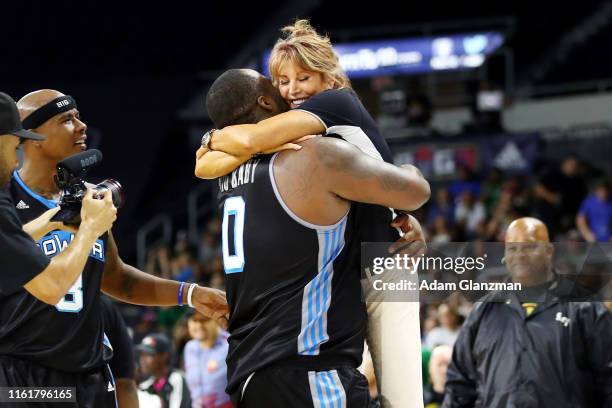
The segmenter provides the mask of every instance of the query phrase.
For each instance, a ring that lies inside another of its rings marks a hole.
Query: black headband
[[[23,120],[22,123],[24,129],[33,129],[37,128],[55,115],[77,108],[76,101],[70,95],[65,95],[54,99],[36,110]]]

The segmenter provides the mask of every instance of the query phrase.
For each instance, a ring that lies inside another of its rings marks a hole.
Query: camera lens
[[[101,192],[106,191],[110,191],[112,195],[112,200],[115,207],[118,208],[122,207],[124,203],[124,194],[123,189],[120,183],[113,179],[106,179],[94,187],[95,190]]]

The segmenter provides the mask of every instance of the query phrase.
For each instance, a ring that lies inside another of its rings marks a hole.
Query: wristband
[[[185,282],[180,282],[179,288],[178,291],[178,304],[179,306],[183,306],[183,293],[185,285]]]
[[[197,283],[192,283],[189,287],[187,294],[187,302],[189,306],[193,308],[194,307],[192,301],[192,296],[194,289],[198,286]]]

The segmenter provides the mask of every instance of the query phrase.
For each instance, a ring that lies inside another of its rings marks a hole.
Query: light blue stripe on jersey
[[[334,261],[340,253],[344,245],[344,234],[347,221],[346,216],[334,229],[317,231],[319,244],[318,272],[314,279],[308,283],[304,289],[302,304],[302,318],[301,331],[298,337],[298,354],[303,355],[319,355],[319,346],[329,340],[327,329],[327,312],[331,303],[331,296],[332,290],[331,285],[334,271],[333,266]]]
[[[103,344],[110,348],[112,350],[114,350],[110,341],[105,332],[103,332]]]
[[[346,408],[346,393],[335,369],[330,371],[313,372],[315,371],[308,372],[310,391],[311,389],[311,397],[315,408]]]

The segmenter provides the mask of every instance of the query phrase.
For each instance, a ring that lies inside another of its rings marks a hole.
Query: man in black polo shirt
[[[46,212],[38,219],[33,220],[28,230],[32,237],[24,231],[13,202],[4,187],[17,163],[16,151],[21,139],[44,140],[43,136],[23,130],[16,105],[8,95],[0,92],[0,187],[0,267],[0,348],[7,350],[15,346],[5,334],[17,330],[26,330],[32,323],[36,309],[32,306],[37,303],[49,308],[58,303],[78,279],[80,272],[89,258],[89,254],[98,236],[109,230],[116,218],[116,209],[113,205],[110,194],[106,194],[104,199],[94,199],[91,189],[84,198],[81,214],[82,222],[72,241],[62,253],[52,259],[45,257],[33,240],[61,226],[48,221],[57,210]],[[98,389],[92,385],[104,384],[96,379],[106,374],[100,370],[77,379],[51,370],[40,370],[28,361],[3,355],[0,358],[0,387],[32,386],[71,386],[76,387],[79,406],[92,406],[93,400],[108,391]],[[10,403],[2,406],[14,406]]]

